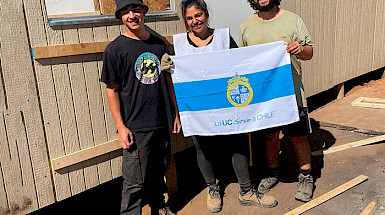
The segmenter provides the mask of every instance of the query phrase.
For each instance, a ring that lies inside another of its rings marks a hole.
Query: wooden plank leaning
[[[66,155],[61,157],[57,158],[51,160],[52,168],[55,171],[69,166],[74,165],[87,160],[112,152],[121,148],[119,141],[120,140],[114,140],[108,142],[91,147],[72,153]]]
[[[284,214],[285,215],[294,215],[301,214],[325,202],[344,192],[349,189],[367,180],[369,176],[361,175],[357,177],[338,187],[307,203]]]
[[[360,215],[373,215],[376,210],[378,206],[379,205],[375,202],[371,202],[362,212]]]
[[[328,154],[340,151],[357,147],[371,144],[385,140],[385,135],[379,135],[381,136],[377,136],[365,139],[346,144],[335,146],[325,150],[320,150],[312,152],[312,155],[317,156]]]

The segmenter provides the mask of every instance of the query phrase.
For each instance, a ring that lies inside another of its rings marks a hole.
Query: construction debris
[[[340,151],[357,147],[371,144],[385,140],[385,135],[381,135],[379,136],[378,136],[350,143],[336,146],[332,147],[329,148],[324,150],[324,149],[312,152],[312,155],[317,156],[328,154]]]

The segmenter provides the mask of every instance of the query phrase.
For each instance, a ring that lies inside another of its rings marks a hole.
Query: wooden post
[[[251,137],[251,133],[248,134],[249,144],[249,149],[250,157],[249,166],[253,166],[253,162],[252,151],[252,146]]]
[[[168,163],[167,168],[165,175],[165,181],[167,185],[168,191],[167,195],[172,195],[176,193],[178,189],[178,183],[177,176],[175,159],[174,155],[175,154],[171,155],[170,160]],[[168,200],[166,197],[166,201]]]

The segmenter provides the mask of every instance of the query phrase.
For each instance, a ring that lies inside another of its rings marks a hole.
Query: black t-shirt
[[[166,45],[161,39],[152,35],[146,40],[137,40],[121,35],[106,47],[103,58],[103,68],[101,77],[101,81],[105,83],[113,83],[119,85],[119,94],[121,115],[124,123],[131,130],[135,132],[142,131],[148,131],[171,126],[172,115],[169,95],[167,85],[166,72],[161,73],[160,64],[160,60],[164,53],[168,52]]]

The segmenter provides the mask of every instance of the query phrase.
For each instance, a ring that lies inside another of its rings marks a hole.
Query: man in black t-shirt
[[[149,8],[140,0],[115,0],[117,7],[116,18],[121,19],[126,26],[126,31],[107,46],[104,53],[101,81],[107,84],[106,92],[111,112],[115,121],[119,136],[119,140],[123,150],[123,160],[122,169],[124,181],[122,193],[121,214],[141,214],[141,207],[147,202],[150,206],[153,214],[169,214],[173,214],[165,207],[163,195],[166,187],[163,180],[167,162],[166,155],[170,148],[168,147],[170,142],[169,129],[173,129],[173,133],[179,133],[181,124],[178,116],[175,97],[170,74],[161,71],[160,58],[167,53],[167,47],[163,41],[145,30],[144,17]]]

